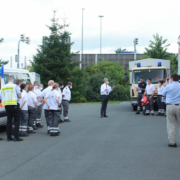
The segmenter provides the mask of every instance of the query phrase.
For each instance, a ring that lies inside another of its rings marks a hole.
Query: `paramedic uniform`
[[[14,136],[17,140],[19,137],[19,132],[20,114],[20,110],[18,102],[17,104],[18,98],[17,94],[21,94],[21,93],[18,86],[17,85],[12,83],[13,82],[9,82],[9,83],[2,87],[1,98],[2,96],[2,106],[6,106],[5,107],[7,114],[7,138],[10,139],[11,139],[12,131],[12,120],[14,117]]]
[[[57,96],[58,97],[60,101],[60,95],[58,91],[59,90],[54,90],[52,91],[46,96],[48,105],[49,105],[49,131],[51,136],[58,135],[59,135],[60,131],[59,133],[59,127],[60,113],[57,101],[56,100]]]
[[[46,120],[47,126],[47,131],[49,134],[49,112],[47,104],[45,102],[43,109],[44,107],[44,112]],[[48,94],[52,91],[52,86],[49,86],[43,90],[41,96],[41,97],[45,98],[47,95]]]
[[[137,111],[140,112],[141,106],[141,99],[143,98],[145,90],[139,90],[138,93],[138,104]],[[145,82],[141,83],[141,81],[138,85],[139,88],[146,89],[146,83]],[[143,111],[145,111],[145,106],[143,106]]]
[[[101,114],[101,116],[106,116],[106,111],[108,102],[109,94],[112,90],[112,88],[108,85],[104,83],[104,84],[101,85],[100,91],[102,98]]]
[[[71,99],[71,92],[69,87],[67,85],[63,90],[62,96],[63,94],[64,96],[62,99],[63,111],[64,121],[68,121],[69,120],[68,117],[69,103],[69,102]]]
[[[38,105],[37,110],[36,114],[37,112],[36,117],[36,124],[34,124],[34,126],[40,128],[44,126],[41,125],[41,121],[42,109],[42,105],[41,100],[37,98],[37,107]],[[36,87],[35,85],[34,90],[35,95],[36,93],[36,97],[39,97],[37,96],[41,97],[42,92],[40,90],[37,85]]]
[[[23,136],[27,135],[28,127],[28,112],[27,97],[27,93],[24,89],[22,92],[22,98],[19,99],[20,107],[21,107],[23,103],[25,102],[23,101],[26,101],[22,108],[21,108],[20,113],[21,117],[20,124],[20,128],[19,132],[20,130],[20,135]]]
[[[158,114],[164,114],[164,102],[162,102],[162,93],[164,89],[164,86],[162,85],[160,86],[162,87],[158,86],[157,91],[157,98],[158,110]]]
[[[60,102],[62,105],[62,95],[61,88],[58,88],[58,90],[60,97]],[[62,112],[62,107],[61,105],[60,116],[60,121],[62,122],[61,116]]]
[[[150,97],[153,93],[155,90],[155,88],[153,84],[149,84],[151,85],[147,84],[146,89],[147,94],[146,92],[146,94],[149,101],[149,103],[146,107],[146,114],[149,114],[151,110],[152,115],[153,114],[154,114],[153,104],[154,100],[154,98],[153,96],[150,100]]]
[[[37,99],[35,94],[31,91],[30,90],[27,94],[27,98],[28,112],[29,116],[28,121],[29,131],[30,133],[34,132],[33,125],[36,120],[36,115],[35,102],[37,102]]]

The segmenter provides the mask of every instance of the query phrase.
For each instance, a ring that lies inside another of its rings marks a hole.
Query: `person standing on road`
[[[180,133],[180,85],[179,81],[178,74],[174,73],[172,74],[171,75],[169,81],[169,85],[167,81],[166,82],[166,86],[163,91],[162,94],[164,96],[166,96],[167,120],[167,126],[168,138],[170,142],[168,145],[170,147],[177,147],[176,140],[175,124],[177,123],[179,130],[179,135]]]
[[[26,85],[25,84],[21,84],[20,89],[21,87],[21,92],[22,98],[19,99],[20,107],[21,110],[20,111],[21,116],[20,125],[20,136],[29,136],[27,132],[28,130],[28,112],[27,97],[27,93],[25,89],[26,89]]]
[[[162,101],[162,93],[164,89],[163,82],[165,81],[161,80],[159,81],[158,81],[157,96],[158,111],[158,114],[155,116],[164,116],[164,103]]]
[[[139,82],[138,86],[140,89],[138,92],[138,105],[136,114],[140,114],[141,104],[141,100],[143,97],[146,87],[146,83],[144,81],[143,77],[140,77],[140,84]],[[145,115],[145,106],[143,106],[143,112]]]
[[[48,107],[49,111],[49,127],[50,135],[53,136],[58,136],[60,134],[59,129],[58,125],[59,127],[60,113],[60,108],[61,110],[60,105],[61,105],[60,102],[61,101],[60,97],[60,93],[58,92],[59,84],[55,83],[53,86],[52,90],[45,98],[45,102]]]
[[[59,87],[58,90],[60,94],[60,102],[61,100],[60,104],[62,104],[62,93],[61,89],[64,88],[63,82],[60,81],[59,83]],[[60,123],[63,123],[64,122],[61,117],[62,111],[62,107],[61,105],[60,116]]]
[[[38,87],[39,87],[39,83],[40,82],[36,81],[34,83],[34,92],[37,98],[37,106],[38,104],[36,118],[36,124],[35,122],[34,127],[41,128],[44,126],[42,124],[41,126],[41,122],[42,110],[42,99],[41,95],[42,93]]]
[[[36,120],[37,103],[37,99],[35,93],[32,91],[34,91],[34,87],[33,85],[29,85],[28,88],[27,92],[27,96],[28,112],[29,116],[28,121],[29,130],[28,133],[35,133],[36,128],[33,128],[33,125]]]
[[[63,97],[62,100],[63,110],[64,122],[70,122],[70,121],[68,117],[69,106],[69,102],[71,99],[71,90],[69,89],[72,89],[72,83],[70,82],[68,82],[67,85],[63,90],[62,97]]]
[[[154,116],[154,107],[153,109],[154,98],[153,97],[155,92],[155,88],[153,84],[152,85],[151,80],[149,77],[147,80],[147,84],[144,94],[145,97],[147,94],[148,101],[149,99],[149,103],[146,107],[146,110],[145,115],[150,115],[150,111],[151,113],[151,115]]]
[[[22,98],[21,93],[18,86],[15,83],[14,85],[14,80],[13,78],[9,76],[8,79],[8,84],[2,87],[1,95],[2,99],[2,105],[6,107],[5,108],[7,113],[7,140],[10,141],[15,140],[13,141],[23,141],[23,139],[19,138],[19,133],[20,115],[20,108],[18,102],[18,98]],[[14,127],[15,125],[14,132],[14,139],[12,137],[12,120],[14,117]]]
[[[41,96],[43,98],[45,98],[50,91],[51,93],[52,88],[54,84],[54,81],[53,80],[49,80],[48,83],[48,87],[43,90]],[[44,103],[44,112],[46,120],[47,126],[47,132],[49,135],[49,111],[46,103]]]
[[[107,106],[108,102],[109,94],[115,87],[116,86],[111,87],[107,84],[109,84],[108,78],[104,78],[104,84],[101,85],[100,91],[102,98],[101,114],[101,118],[106,117],[108,117],[106,113]]]

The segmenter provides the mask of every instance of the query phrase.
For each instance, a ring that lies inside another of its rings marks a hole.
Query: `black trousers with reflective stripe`
[[[7,138],[11,138],[12,134],[12,120],[14,117],[14,136],[15,138],[19,138],[19,133],[20,117],[20,111],[19,104],[17,105],[6,105],[5,107],[7,114]]]

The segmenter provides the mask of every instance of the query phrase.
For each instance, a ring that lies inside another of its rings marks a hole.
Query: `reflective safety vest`
[[[18,99],[16,91],[16,86],[18,85],[11,83],[10,83],[6,84],[6,85],[2,87],[1,91],[2,105],[2,106],[9,105],[17,105],[17,101]]]

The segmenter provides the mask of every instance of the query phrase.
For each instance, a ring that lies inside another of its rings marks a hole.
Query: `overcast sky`
[[[27,60],[32,59],[32,56],[36,54],[36,50],[42,42],[42,36],[48,36],[50,32],[46,26],[47,25],[52,25],[50,20],[53,16],[53,10],[57,10],[57,17],[60,21],[58,22],[62,23],[62,19],[66,18],[69,25],[68,30],[72,33],[71,40],[74,44],[72,48],[73,51],[81,51],[82,19],[82,8],[85,8],[84,13],[84,53],[100,53],[100,20],[99,15],[104,15],[102,22],[102,53],[113,53],[118,47],[125,48],[129,51],[134,51],[133,42],[135,37],[139,38],[139,43],[136,50],[140,53],[144,53],[144,48],[148,46],[153,34],[158,33],[166,39],[171,45],[168,50],[169,52],[178,53],[178,48],[177,41],[180,34],[180,19],[179,0],[117,0],[106,1],[104,0],[0,0],[0,38],[4,37],[4,42],[0,44],[0,59],[9,60],[11,55],[13,58],[13,66],[16,67],[15,56],[17,53],[18,41],[22,33],[31,38],[30,46],[25,43],[20,43],[20,59],[22,64],[23,62],[24,56],[27,56]]]

